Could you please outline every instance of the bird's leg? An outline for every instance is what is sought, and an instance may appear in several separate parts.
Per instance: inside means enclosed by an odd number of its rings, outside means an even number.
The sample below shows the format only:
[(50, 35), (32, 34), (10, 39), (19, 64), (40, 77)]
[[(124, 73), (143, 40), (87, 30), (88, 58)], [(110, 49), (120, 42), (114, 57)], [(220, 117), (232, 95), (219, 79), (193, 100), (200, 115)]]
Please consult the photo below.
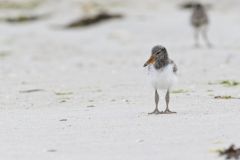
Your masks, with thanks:
[(158, 110), (158, 109), (159, 95), (156, 89), (155, 91), (155, 101), (156, 107), (154, 111), (149, 113), (150, 114), (158, 114), (163, 113)]
[(207, 26), (204, 26), (202, 29), (202, 35), (208, 47), (211, 48), (212, 46), (208, 39), (207, 32)]
[(199, 28), (195, 28), (194, 35), (195, 43), (195, 47), (197, 47), (198, 49), (199, 45)]
[(166, 102), (166, 110), (163, 112), (166, 114), (175, 113), (177, 112), (173, 112), (169, 110), (169, 102), (170, 98), (169, 93), (170, 95), (169, 90), (168, 88), (165, 98)]

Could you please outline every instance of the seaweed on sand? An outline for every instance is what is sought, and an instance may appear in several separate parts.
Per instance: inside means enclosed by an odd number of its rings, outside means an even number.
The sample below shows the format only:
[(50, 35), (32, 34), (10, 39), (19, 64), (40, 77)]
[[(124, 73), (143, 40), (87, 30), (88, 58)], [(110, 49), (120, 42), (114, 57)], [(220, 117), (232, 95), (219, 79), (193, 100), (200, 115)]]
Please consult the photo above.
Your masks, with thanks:
[[(195, 6), (199, 4), (200, 4), (200, 2), (194, 1), (189, 1), (187, 2), (186, 2), (179, 4), (179, 7), (182, 9), (191, 9)], [(212, 5), (210, 4), (204, 4), (205, 8), (207, 8), (207, 9), (212, 7)]]
[(10, 52), (8, 51), (0, 51), (0, 59), (4, 59), (6, 57), (10, 55)]
[(59, 96), (72, 95), (74, 93), (72, 92), (55, 92), (55, 94)]
[(94, 16), (86, 17), (79, 19), (65, 26), (65, 28), (69, 28), (84, 27), (96, 24), (101, 22), (106, 21), (113, 19), (119, 19), (123, 17), (123, 15), (119, 14), (114, 14), (105, 12), (102, 12), (98, 13), (98, 14)]
[(71, 97), (69, 97), (75, 93), (72, 92), (55, 92), (55, 95), (58, 96), (59, 102), (60, 103), (64, 103), (71, 99)]
[(234, 97), (226, 95), (224, 96), (216, 96), (213, 98), (218, 99), (240, 99), (235, 97)]
[(235, 145), (231, 145), (230, 147), (224, 150), (220, 150), (219, 153), (220, 156), (225, 156), (226, 159), (235, 159), (235, 160), (239, 159), (240, 155), (240, 148), (235, 148)]
[(179, 90), (174, 90), (170, 93), (176, 94), (183, 93), (188, 93), (190, 91), (182, 89), (177, 89)]
[(27, 90), (23, 90), (19, 91), (21, 93), (27, 93), (38, 92), (45, 91), (42, 89), (31, 89)]
[(33, 9), (39, 6), (44, 0), (34, 0), (23, 2), (12, 1), (6, 0), (2, 0), (4, 1), (0, 1), (0, 9)]
[(223, 81), (215, 82), (208, 82), (208, 85), (218, 85), (218, 84), (222, 85), (226, 87), (232, 87), (240, 85), (240, 82), (233, 80), (221, 80)]
[(186, 9), (190, 9), (194, 7), (194, 6), (198, 4), (198, 2), (194, 2), (191, 1), (187, 2), (186, 2), (179, 5), (181, 7), (179, 8)]
[(225, 86), (229, 86), (228, 87), (240, 85), (240, 83), (236, 81), (232, 80), (224, 80), (219, 83)]
[(4, 19), (3, 20), (9, 23), (21, 23), (35, 21), (39, 20), (47, 16), (45, 15), (21, 15), (13, 17), (8, 17)]

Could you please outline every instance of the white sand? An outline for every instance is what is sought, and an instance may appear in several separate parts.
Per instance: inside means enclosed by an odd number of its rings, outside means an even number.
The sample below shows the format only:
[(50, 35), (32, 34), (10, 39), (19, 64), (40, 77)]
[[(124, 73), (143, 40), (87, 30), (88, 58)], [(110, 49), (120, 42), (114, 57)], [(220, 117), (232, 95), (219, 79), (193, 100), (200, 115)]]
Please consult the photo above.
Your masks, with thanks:
[[(194, 160), (208, 160), (219, 159), (214, 150), (226, 147), (233, 143), (240, 147), (240, 99), (220, 100), (213, 97), (220, 95), (229, 95), (240, 98), (240, 86), (226, 87), (222, 85), (208, 85), (208, 82), (217, 82), (223, 80), (240, 80), (240, 44), (240, 18), (236, 0), (228, 3), (219, 1), (218, 5), (210, 11), (211, 21), (209, 37), (215, 48), (209, 49), (203, 45), (200, 49), (193, 48), (192, 30), (189, 24), (189, 11), (178, 10), (176, 1), (157, 2), (153, 0), (146, 4), (142, 1), (121, 2), (113, 3), (102, 2), (115, 11), (123, 13), (126, 17), (121, 20), (116, 20), (81, 29), (65, 30), (55, 29), (56, 25), (66, 24), (78, 16), (77, 1), (46, 1), (47, 5), (41, 7), (52, 14), (51, 18), (28, 24), (13, 25), (1, 22), (0, 27), (0, 53), (7, 53), (0, 57), (0, 143), (0, 151), (1, 159), (8, 160), (65, 160), (94, 159), (111, 160)], [(150, 53), (151, 47), (156, 44), (166, 45), (171, 58), (177, 63), (179, 71), (179, 83), (176, 89), (188, 90), (188, 93), (171, 94), (171, 104), (170, 109), (179, 112), (173, 115), (150, 115), (146, 114), (154, 109), (154, 92), (146, 80), (146, 70), (142, 67)], [(43, 89), (44, 91), (29, 93), (19, 93), (21, 91), (30, 89)], [(162, 92), (160, 103), (161, 110), (165, 109), (164, 94)], [(86, 107), (92, 105), (96, 107)], [(75, 8), (70, 11), (71, 7)]]

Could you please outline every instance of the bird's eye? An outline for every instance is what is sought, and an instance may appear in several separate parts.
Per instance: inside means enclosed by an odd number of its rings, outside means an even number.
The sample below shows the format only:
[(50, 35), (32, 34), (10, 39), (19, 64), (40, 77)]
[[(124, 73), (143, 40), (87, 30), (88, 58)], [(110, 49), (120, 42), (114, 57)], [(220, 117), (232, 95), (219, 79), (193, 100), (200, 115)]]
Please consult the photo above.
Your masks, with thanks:
[(156, 55), (159, 55), (160, 52), (157, 52)]

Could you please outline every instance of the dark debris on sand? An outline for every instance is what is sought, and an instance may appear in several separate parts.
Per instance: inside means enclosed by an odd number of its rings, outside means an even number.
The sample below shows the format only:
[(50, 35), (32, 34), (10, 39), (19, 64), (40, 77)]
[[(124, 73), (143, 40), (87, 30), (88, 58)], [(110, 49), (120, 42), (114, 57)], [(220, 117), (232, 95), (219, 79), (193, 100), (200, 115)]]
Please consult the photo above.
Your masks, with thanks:
[(231, 145), (229, 148), (222, 151), (219, 151), (219, 155), (221, 156), (225, 156), (226, 159), (233, 159), (238, 160), (240, 156), (240, 148), (235, 148), (235, 145)]
[[(192, 1), (188, 1), (190, 2), (185, 2), (180, 4), (179, 7), (182, 9), (191, 9), (195, 6), (201, 3), (194, 1), (196, 2)], [(208, 4), (203, 5), (207, 8), (211, 8), (212, 6), (209, 4)]]
[(55, 149), (51, 149), (47, 150), (47, 152), (57, 152), (57, 150)]
[(180, 8), (185, 9), (189, 9), (193, 8), (197, 3), (198, 5), (198, 2), (194, 2), (190, 1), (191, 2), (185, 2), (181, 4), (180, 3)]
[(24, 90), (18, 91), (21, 93), (27, 93), (38, 92), (45, 91), (42, 89), (32, 89), (28, 90)]
[(224, 96), (215, 96), (214, 99), (239, 99), (239, 98), (226, 95)]
[(123, 15), (119, 14), (114, 14), (105, 12), (101, 12), (97, 14), (97, 15), (89, 17), (85, 17), (77, 20), (71, 23), (66, 26), (65, 27), (65, 28), (69, 28), (84, 27), (92, 25), (105, 21), (113, 19), (119, 19), (123, 17)]
[(95, 105), (88, 105), (87, 108), (91, 108), (96, 107)]
[(3, 19), (5, 21), (9, 23), (23, 23), (36, 21), (42, 19), (46, 17), (48, 15), (21, 15), (14, 17), (10, 17)]

